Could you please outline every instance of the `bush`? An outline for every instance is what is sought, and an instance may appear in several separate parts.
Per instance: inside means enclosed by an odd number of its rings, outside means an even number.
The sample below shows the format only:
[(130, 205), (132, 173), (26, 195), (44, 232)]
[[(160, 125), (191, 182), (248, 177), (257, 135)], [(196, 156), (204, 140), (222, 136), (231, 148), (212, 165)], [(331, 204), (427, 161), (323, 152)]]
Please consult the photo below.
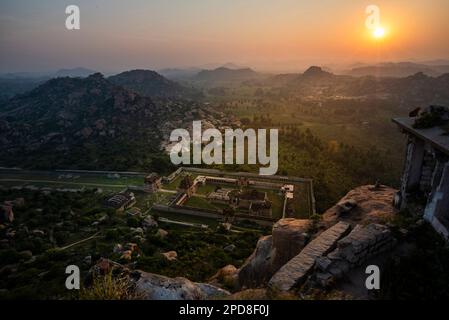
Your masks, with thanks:
[(407, 256), (398, 258), (392, 257), (384, 268), (379, 296), (382, 299), (419, 300), (447, 300), (449, 297), (449, 275), (447, 271), (449, 264), (449, 249), (447, 244), (444, 239), (431, 228), (428, 224), (425, 224), (415, 231), (413, 235), (415, 246)]
[(140, 299), (139, 295), (134, 292), (131, 284), (129, 280), (126, 276), (121, 275), (114, 278), (110, 272), (104, 276), (94, 277), (92, 286), (88, 288), (84, 288), (80, 291), (79, 298), (82, 300), (133, 300)]
[(128, 217), (127, 221), (127, 225), (130, 227), (132, 227), (136, 228), (140, 226), (140, 222), (138, 218), (133, 216), (132, 217)]
[(1, 265), (5, 265), (15, 263), (20, 261), (21, 257), (21, 256), (18, 252), (13, 249), (8, 249), (4, 250), (1, 250), (0, 253), (0, 257)]
[(118, 230), (114, 229), (108, 229), (105, 234), (105, 238), (108, 240), (118, 240), (120, 236), (120, 234)]

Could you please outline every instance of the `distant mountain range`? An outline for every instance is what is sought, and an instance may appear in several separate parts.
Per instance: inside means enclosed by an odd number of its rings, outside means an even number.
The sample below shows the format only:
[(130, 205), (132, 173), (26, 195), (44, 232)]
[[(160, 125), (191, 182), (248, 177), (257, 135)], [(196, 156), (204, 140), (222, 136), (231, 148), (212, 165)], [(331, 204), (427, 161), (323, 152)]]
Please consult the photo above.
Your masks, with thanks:
[[(200, 105), (194, 97), (199, 91), (167, 79), (152, 70), (132, 70), (107, 78), (98, 73), (85, 77), (58, 77), (39, 83), (32, 79), (24, 79), (14, 85), (21, 91), (33, 86), (35, 88), (0, 103), (0, 145), (2, 152), (0, 166), (20, 166), (30, 168), (74, 168), (119, 170), (138, 168), (152, 168), (163, 159), (160, 148), (165, 132), (161, 127), (178, 127), (189, 114)], [(369, 76), (336, 75), (313, 65), (303, 73), (268, 76), (248, 68), (235, 70), (222, 67), (218, 69), (198, 72), (191, 84), (206, 83), (212, 85), (248, 85), (253, 88), (264, 87), (266, 92), (283, 97), (292, 95), (307, 99), (337, 99), (343, 97), (390, 99), (394, 104), (409, 106), (435, 104), (449, 104), (449, 73), (434, 77), (429, 76), (421, 72), (402, 78), (381, 78)], [(162, 167), (171, 166), (166, 162)]]
[(58, 77), (86, 77), (97, 72), (93, 70), (81, 67), (72, 68), (60, 69), (54, 72), (16, 72), (10, 73), (0, 74), (0, 79), (48, 79)]
[[(421, 72), (427, 75), (432, 76), (437, 76), (441, 75), (445, 73), (449, 73), (449, 63), (445, 64), (421, 64), (409, 62), (401, 62), (397, 63), (383, 63), (375, 65), (364, 65), (355, 67), (349, 70), (342, 73), (353, 76), (367, 76), (369, 75), (379, 77), (405, 77)], [(445, 62), (444, 60), (439, 62)]]
[(184, 80), (192, 78), (199, 73), (202, 69), (193, 67), (192, 68), (188, 68), (184, 69), (180, 68), (170, 68), (162, 69), (158, 70), (158, 73), (171, 80)]
[(96, 73), (96, 71), (80, 67), (76, 68), (70, 69), (61, 69), (56, 72), (54, 76), (55, 77), (87, 77), (92, 74)]
[(203, 70), (198, 73), (192, 80), (196, 81), (209, 82), (224, 82), (239, 81), (243, 81), (260, 78), (263, 75), (249, 68), (236, 69), (232, 69), (225, 67), (220, 67), (213, 70)]
[(311, 66), (303, 73), (291, 73), (275, 75), (261, 81), (270, 85), (283, 86), (295, 86), (300, 84), (309, 85), (323, 85), (329, 82), (333, 83), (337, 78), (340, 79), (344, 78), (346, 76), (338, 76), (325, 70), (321, 67), (317, 66)]
[(338, 75), (325, 71), (319, 67), (313, 66), (308, 69), (302, 74), (290, 74), (276, 75), (263, 80), (254, 81), (252, 85), (259, 86), (268, 86), (281, 88), (283, 92), (290, 93), (304, 97), (311, 96), (317, 98), (330, 98), (339, 96), (354, 97), (363, 97), (386, 98), (393, 99), (399, 103), (404, 103), (417, 104), (424, 103), (449, 104), (449, 73), (434, 77), (429, 76), (421, 72), (416, 73), (410, 76), (400, 78), (388, 77), (381, 78), (370, 76), (363, 76), (357, 77), (346, 75)]
[(55, 72), (28, 72), (8, 73), (0, 75), (0, 103), (5, 101), (14, 96), (31, 90), (48, 80), (53, 78), (64, 77), (86, 77), (96, 72), (97, 71), (79, 67), (78, 68), (68, 69), (61, 69)]

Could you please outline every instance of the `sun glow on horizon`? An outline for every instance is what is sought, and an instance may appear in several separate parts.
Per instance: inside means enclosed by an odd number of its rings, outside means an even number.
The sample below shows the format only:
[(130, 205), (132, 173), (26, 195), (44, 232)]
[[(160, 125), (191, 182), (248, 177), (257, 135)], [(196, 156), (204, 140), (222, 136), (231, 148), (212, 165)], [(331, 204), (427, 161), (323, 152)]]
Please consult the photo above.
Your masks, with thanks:
[(376, 39), (380, 39), (385, 37), (386, 33), (385, 29), (382, 27), (380, 26), (378, 27), (374, 30), (372, 34), (373, 34), (373, 35)]

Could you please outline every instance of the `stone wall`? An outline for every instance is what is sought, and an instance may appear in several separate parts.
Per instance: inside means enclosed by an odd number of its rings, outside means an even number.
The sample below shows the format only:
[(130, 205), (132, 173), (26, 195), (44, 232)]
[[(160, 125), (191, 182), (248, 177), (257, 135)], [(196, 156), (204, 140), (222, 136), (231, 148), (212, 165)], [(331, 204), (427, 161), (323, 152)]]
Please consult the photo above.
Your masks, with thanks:
[(420, 185), (419, 184), (421, 175), (421, 171), (425, 146), (424, 142), (421, 140), (412, 136), (408, 136), (408, 141), (404, 166), (403, 174), (401, 178), (401, 204), (400, 209), (405, 209), (407, 206), (407, 198), (409, 191)]
[(301, 285), (306, 280), (313, 270), (317, 258), (325, 255), (334, 248), (337, 241), (347, 234), (350, 229), (350, 224), (341, 221), (336, 224), (322, 233), (308, 244), (302, 251), (283, 266), (274, 275), (270, 280), (267, 287), (272, 291), (277, 292), (287, 292)]
[(387, 251), (392, 249), (396, 242), (390, 230), (387, 226), (378, 224), (370, 224), (366, 226), (358, 225), (351, 231), (351, 233), (337, 242), (337, 248), (327, 255), (317, 259), (316, 265), (317, 269), (316, 278), (322, 285), (326, 285), (332, 280), (338, 279), (342, 277), (352, 269), (361, 265), (369, 259)]
[(439, 168), (441, 172), (440, 172), (438, 177), (434, 176), (435, 184), (438, 178), (438, 186), (434, 189), (428, 202), (425, 209), (424, 218), (431, 223), (435, 230), (449, 240), (449, 162), (446, 162), (444, 165), (439, 162), (437, 168)]

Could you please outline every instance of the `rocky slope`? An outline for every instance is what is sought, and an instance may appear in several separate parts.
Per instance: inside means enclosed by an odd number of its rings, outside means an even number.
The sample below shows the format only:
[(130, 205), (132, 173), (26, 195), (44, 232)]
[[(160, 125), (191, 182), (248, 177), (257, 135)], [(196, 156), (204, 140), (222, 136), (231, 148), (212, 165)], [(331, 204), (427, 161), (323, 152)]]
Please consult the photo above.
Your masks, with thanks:
[(14, 98), (0, 107), (0, 142), (3, 152), (0, 166), (17, 166), (37, 168), (76, 168), (131, 169), (151, 164), (151, 156), (160, 154), (159, 147), (162, 137), (160, 130), (161, 124), (171, 121), (181, 120), (187, 110), (191, 109), (191, 105), (174, 100), (143, 97), (105, 79), (102, 75), (97, 73), (86, 78), (59, 78), (50, 80), (28, 93)]
[(361, 186), (350, 191), (334, 206), (328, 209), (322, 216), (322, 224), (327, 227), (332, 225), (339, 221), (349, 222), (353, 227), (357, 224), (382, 223), (384, 224), (391, 220), (399, 212), (392, 206), (394, 196), (397, 191), (396, 189), (386, 186), (381, 185), (377, 187), (370, 185)]

